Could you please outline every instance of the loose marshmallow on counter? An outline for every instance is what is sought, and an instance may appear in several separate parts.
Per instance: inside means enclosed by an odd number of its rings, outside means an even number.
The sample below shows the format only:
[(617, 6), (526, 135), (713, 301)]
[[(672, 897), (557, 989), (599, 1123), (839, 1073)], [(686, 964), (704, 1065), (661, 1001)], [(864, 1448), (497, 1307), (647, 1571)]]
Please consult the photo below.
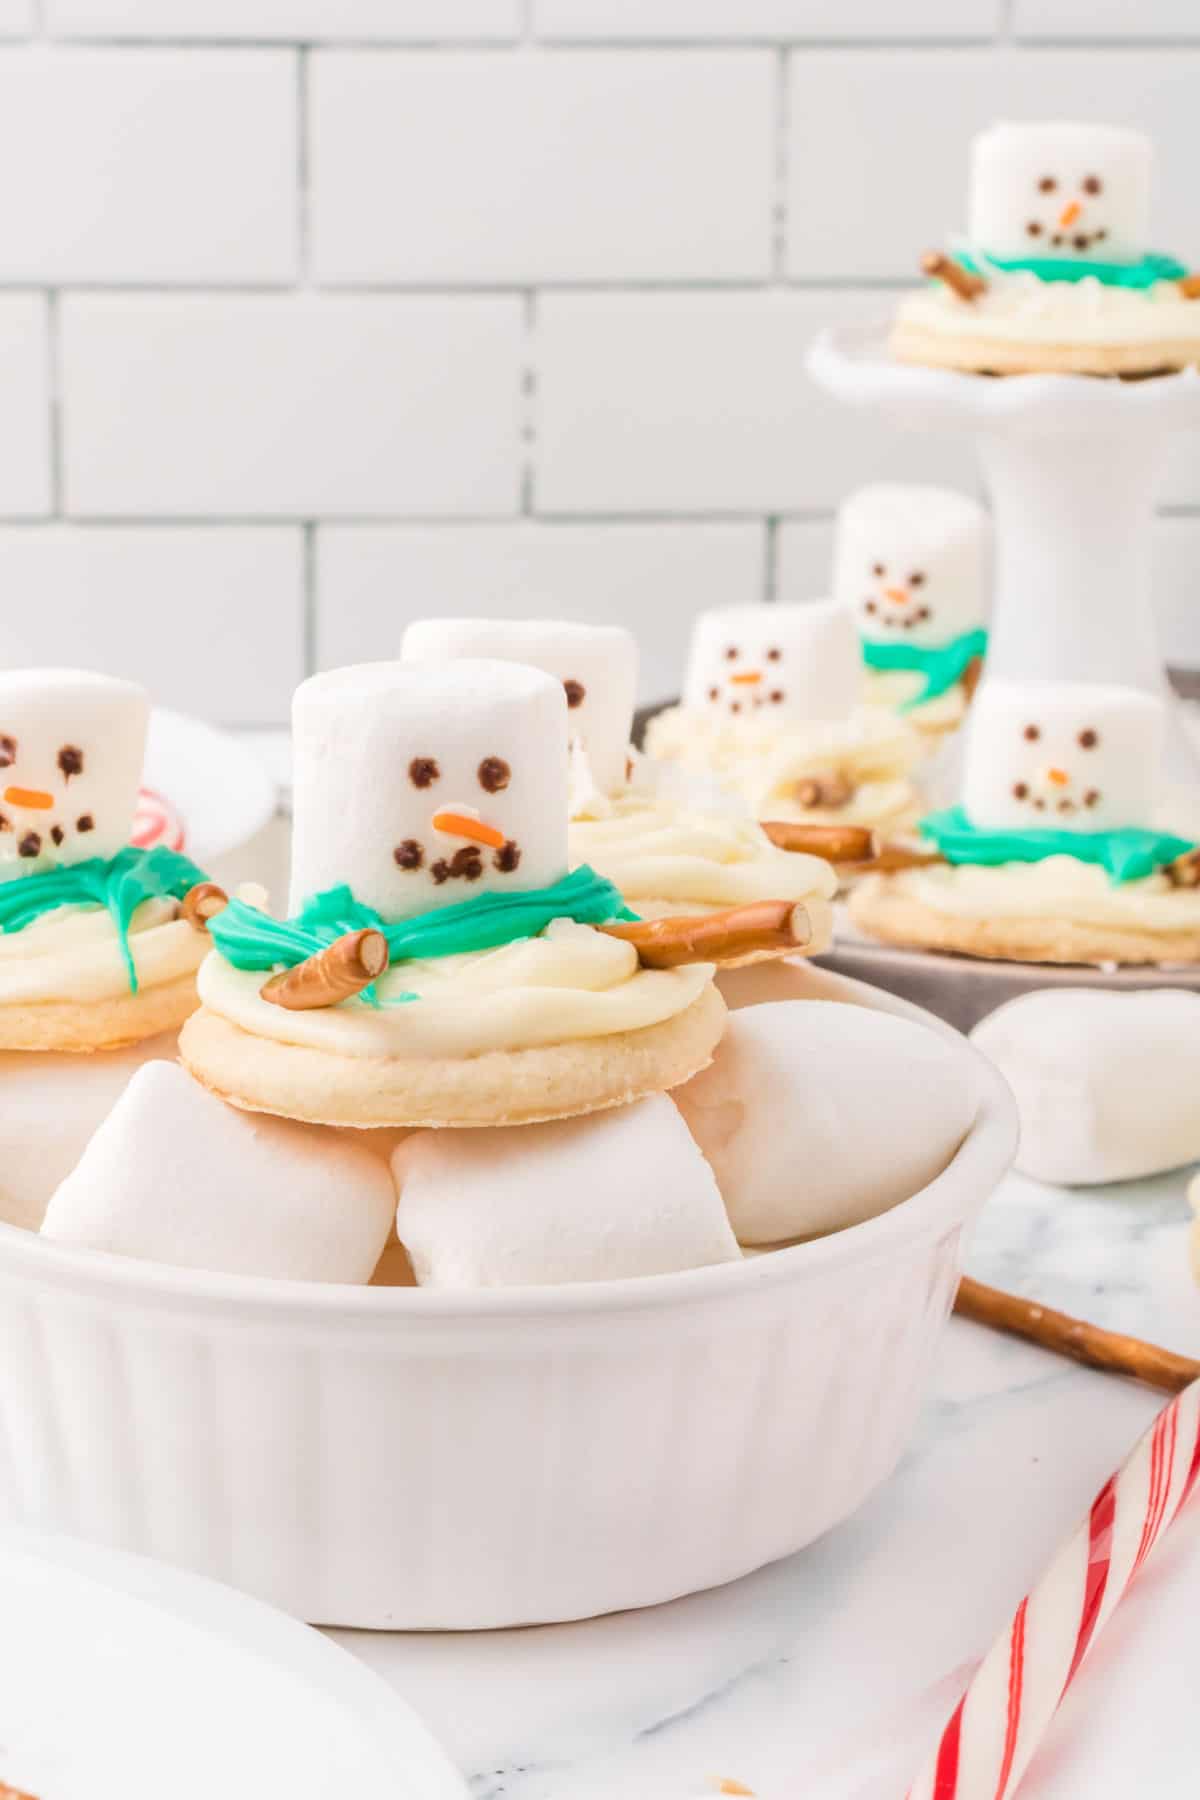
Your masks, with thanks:
[(155, 1061), (138, 1071), (48, 1206), (41, 1233), (56, 1242), (206, 1271), (325, 1282), (368, 1283), (388, 1240), (396, 1197), (387, 1164), (348, 1136), (236, 1110), (211, 1095), (175, 1064)]
[(107, 1116), (137, 1070), (146, 1063), (176, 1056), (177, 1035), (174, 1031), (121, 1050), (83, 1054), (9, 1052), (0, 1054), (0, 1221), (37, 1231), (53, 1192), (75, 1167), (93, 1134)]
[(975, 1104), (962, 1052), (934, 1032), (908, 1021), (856, 1006), (800, 1000), (749, 1006), (732, 1014), (713, 1064), (671, 1095), (716, 1175), (736, 1236), (745, 1245), (767, 1244), (827, 1233), (874, 1217), (914, 1194), (943, 1171), (974, 1121)]
[(470, 1288), (594, 1281), (664, 1273), (736, 1259), (740, 1256), (711, 1171), (669, 1099), (657, 1095), (619, 1109), (565, 1122), (467, 1131), (428, 1130), (413, 1134), (394, 1154), (392, 1164), (399, 1195), (397, 1231), (410, 1256), (420, 1286)]
[(596, 789), (610, 795), (625, 786), (638, 678), (638, 647), (633, 635), (622, 627), (538, 619), (504, 620), (475, 618), (421, 619), (407, 626), (400, 654), (405, 664), (429, 664), (467, 657), (511, 661), (539, 669), (562, 683), (567, 700), (569, 737), (585, 751)]
[(971, 1034), (972, 1042), (996, 1064), (1014, 1091), (1020, 1117), (1020, 1141), (1015, 1167), (1035, 1179), (1063, 1185), (1107, 1183), (1161, 1172), (1200, 1157), (1200, 994), (1170, 988), (1125, 994), (1095, 989), (1047, 989), (1017, 997), (984, 1019)]
[(747, 605), (703, 612), (697, 618), (691, 640), (682, 701), (687, 708), (720, 717), (813, 721), (846, 719), (861, 699), (863, 661), (852, 613), (841, 602), (824, 599), (800, 603)]

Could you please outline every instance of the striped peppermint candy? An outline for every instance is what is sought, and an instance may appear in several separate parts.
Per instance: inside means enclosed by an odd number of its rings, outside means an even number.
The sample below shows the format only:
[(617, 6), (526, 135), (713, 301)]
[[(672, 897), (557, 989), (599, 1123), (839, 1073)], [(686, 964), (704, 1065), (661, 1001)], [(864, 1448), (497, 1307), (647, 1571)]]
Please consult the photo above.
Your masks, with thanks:
[(1088, 1516), (1017, 1609), (1009, 1627), (984, 1659), (944, 1731), (935, 1752), (909, 1793), (909, 1800), (1005, 1800), (1016, 1791), (1060, 1703), (1097, 1636), (1161, 1536), (1191, 1496), (1200, 1476), (1200, 1382), (1195, 1382), (1168, 1404), (1123, 1466), (1098, 1492)]
[(169, 802), (160, 794), (148, 788), (140, 788), (130, 841), (136, 847), (146, 849), (161, 845), (178, 852), (185, 847), (185, 831), (181, 819)]

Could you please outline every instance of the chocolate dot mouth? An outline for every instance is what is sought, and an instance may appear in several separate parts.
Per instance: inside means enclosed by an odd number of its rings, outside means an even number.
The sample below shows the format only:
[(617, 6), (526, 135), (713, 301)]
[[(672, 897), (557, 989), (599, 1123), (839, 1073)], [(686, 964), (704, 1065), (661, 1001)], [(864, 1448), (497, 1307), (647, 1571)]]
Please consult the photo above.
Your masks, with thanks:
[(519, 845), (513, 840), (507, 840), (496, 852), (493, 860), (495, 869), (501, 873), (514, 873), (519, 866), (521, 858), (521, 851)]
[(424, 862), (424, 848), (418, 840), (409, 838), (397, 845), (393, 851), (393, 859), (397, 867), (407, 872), (420, 870)]
[(35, 858), (40, 854), (42, 843), (41, 835), (36, 832), (31, 831), (24, 834), (18, 842), (18, 853), (23, 858)]

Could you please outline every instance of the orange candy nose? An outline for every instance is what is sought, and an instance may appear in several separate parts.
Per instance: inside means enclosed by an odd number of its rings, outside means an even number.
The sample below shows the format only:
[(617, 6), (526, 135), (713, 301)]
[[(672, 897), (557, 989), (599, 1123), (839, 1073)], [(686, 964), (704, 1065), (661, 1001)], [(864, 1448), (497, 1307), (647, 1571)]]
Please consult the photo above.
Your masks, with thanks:
[(905, 604), (909, 597), (907, 590), (902, 588), (888, 587), (883, 590), (885, 598), (896, 604)]
[(1064, 786), (1068, 784), (1070, 779), (1069, 775), (1066, 771), (1052, 766), (1046, 772), (1048, 781), (1057, 786)]
[(54, 797), (45, 791), (14, 787), (5, 788), (4, 797), (7, 803), (18, 808), (37, 810), (51, 810), (54, 805)]
[(461, 837), (490, 848), (498, 849), (503, 847), (506, 841), (504, 834), (491, 825), (467, 815), (447, 811), (435, 813), (430, 821), (434, 830)]
[(756, 671), (749, 671), (735, 674), (730, 677), (731, 683), (738, 685), (754, 685), (760, 682), (762, 678), (761, 673)]
[(1067, 228), (1074, 224), (1079, 217), (1082, 209), (1079, 201), (1071, 201), (1062, 211), (1059, 218), (1060, 227)]

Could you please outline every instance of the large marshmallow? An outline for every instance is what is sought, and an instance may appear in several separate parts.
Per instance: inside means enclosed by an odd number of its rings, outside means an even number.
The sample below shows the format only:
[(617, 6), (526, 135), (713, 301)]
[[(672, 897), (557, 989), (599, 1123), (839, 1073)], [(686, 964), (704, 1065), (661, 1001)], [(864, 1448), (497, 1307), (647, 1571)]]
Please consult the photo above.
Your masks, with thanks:
[(147, 1062), (176, 1056), (176, 1033), (167, 1033), (121, 1050), (83, 1054), (0, 1052), (0, 1221), (27, 1229), (38, 1230), (52, 1194), (78, 1163), (91, 1137), (109, 1113), (135, 1072)]
[(716, 1175), (736, 1235), (743, 1244), (768, 1244), (835, 1231), (881, 1214), (924, 1187), (947, 1166), (972, 1123), (976, 1104), (962, 1053), (932, 1030), (874, 1010), (820, 1001), (785, 1001), (746, 1007), (732, 1015), (713, 1064), (671, 1096)]
[(300, 686), (293, 701), (294, 813), (290, 911), (295, 912), (313, 894), (343, 883), (386, 920), (396, 920), (486, 893), (536, 890), (560, 879), (567, 873), (568, 771), (567, 706), (562, 683), (537, 670), (506, 662), (466, 660), (411, 668), (397, 663), (365, 664), (316, 676)]
[(971, 822), (984, 829), (1050, 828), (1085, 832), (1151, 825), (1159, 785), (1167, 716), (1162, 700), (1132, 689), (1078, 683), (985, 681), (972, 705), (964, 767), (963, 805)]
[(47, 1208), (41, 1234), (57, 1242), (197, 1270), (323, 1282), (368, 1283), (388, 1239), (396, 1197), (387, 1164), (350, 1136), (235, 1110), (204, 1090), (175, 1063), (154, 1062), (138, 1071)]
[(464, 657), (512, 661), (537, 668), (562, 682), (567, 698), (569, 736), (586, 754), (595, 788), (610, 795), (625, 785), (638, 676), (638, 648), (632, 633), (620, 627), (557, 621), (462, 618), (418, 620), (407, 627), (401, 646), (402, 662), (425, 665)]
[(22, 875), (32, 868), (110, 858), (130, 842), (150, 714), (147, 694), (135, 684), (84, 670), (11, 670), (0, 674), (0, 880)]
[(976, 249), (999, 258), (1055, 257), (1104, 261), (1136, 261), (1147, 247), (1152, 150), (1150, 139), (1138, 131), (1087, 123), (1000, 123), (978, 135), (972, 144), (969, 207), (969, 237)]
[(1120, 993), (1092, 989), (1048, 989), (1024, 995), (1004, 1005), (974, 1028), (971, 1041), (998, 1066), (1014, 1091), (1020, 1117), (1020, 1142), (1015, 1166), (1034, 1179), (1061, 1184), (1100, 1184), (1157, 1173), (1200, 1158), (1200, 994), (1178, 990)]
[(811, 721), (845, 719), (858, 703), (862, 682), (861, 655), (852, 615), (838, 601), (816, 600), (807, 603), (744, 606), (701, 612), (693, 630), (683, 694), (686, 707), (718, 716), (764, 716)]
[(833, 594), (856, 618), (865, 639), (912, 644), (924, 648), (942, 646), (983, 625), (985, 621), (989, 522), (981, 507), (965, 494), (930, 486), (881, 484), (860, 489), (844, 502), (838, 513), (834, 557)]
[(564, 1122), (469, 1131), (422, 1131), (408, 1138), (392, 1156), (399, 1201), (396, 1232), (410, 1254), (420, 1286), (463, 1288), (593, 1281), (662, 1273), (737, 1259), (739, 1254), (712, 1174), (669, 1099), (657, 1095), (621, 1109)]

